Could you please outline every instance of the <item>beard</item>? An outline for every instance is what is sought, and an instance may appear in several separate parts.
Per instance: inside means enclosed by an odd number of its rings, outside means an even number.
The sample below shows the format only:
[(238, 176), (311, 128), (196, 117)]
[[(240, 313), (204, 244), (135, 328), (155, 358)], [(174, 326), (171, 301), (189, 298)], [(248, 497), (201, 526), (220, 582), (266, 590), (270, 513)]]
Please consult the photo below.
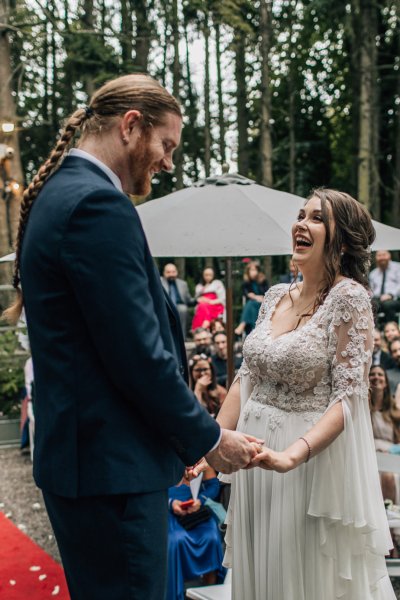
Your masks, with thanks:
[(132, 195), (144, 198), (148, 196), (152, 191), (150, 170), (154, 163), (154, 158), (150, 148), (151, 131), (143, 127), (140, 138), (135, 149), (135, 153), (131, 158), (132, 186)]

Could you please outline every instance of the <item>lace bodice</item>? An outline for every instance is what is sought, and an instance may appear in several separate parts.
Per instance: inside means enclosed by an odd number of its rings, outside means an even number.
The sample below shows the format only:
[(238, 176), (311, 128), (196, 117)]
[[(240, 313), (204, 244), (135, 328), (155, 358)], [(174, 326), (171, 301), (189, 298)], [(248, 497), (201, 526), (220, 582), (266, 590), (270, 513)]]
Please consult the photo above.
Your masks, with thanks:
[(252, 387), (251, 400), (263, 404), (267, 404), (288, 412), (323, 412), (331, 403), (360, 394), (366, 398), (369, 366), (371, 361), (373, 322), (370, 301), (366, 291), (360, 284), (345, 278), (332, 288), (325, 301), (303, 327), (273, 338), (271, 332), (271, 319), (276, 306), (289, 289), (289, 284), (275, 285), (266, 293), (255, 328), (246, 339), (243, 348), (244, 360), (238, 376), (249, 374)]

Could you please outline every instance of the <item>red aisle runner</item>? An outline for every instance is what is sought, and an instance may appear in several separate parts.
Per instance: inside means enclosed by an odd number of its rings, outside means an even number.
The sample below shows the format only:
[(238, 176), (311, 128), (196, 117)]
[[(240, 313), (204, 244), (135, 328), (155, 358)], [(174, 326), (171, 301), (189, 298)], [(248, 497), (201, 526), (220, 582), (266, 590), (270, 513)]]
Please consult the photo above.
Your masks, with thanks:
[(28, 537), (17, 528), (4, 514), (0, 512), (0, 600), (70, 600), (62, 567)]

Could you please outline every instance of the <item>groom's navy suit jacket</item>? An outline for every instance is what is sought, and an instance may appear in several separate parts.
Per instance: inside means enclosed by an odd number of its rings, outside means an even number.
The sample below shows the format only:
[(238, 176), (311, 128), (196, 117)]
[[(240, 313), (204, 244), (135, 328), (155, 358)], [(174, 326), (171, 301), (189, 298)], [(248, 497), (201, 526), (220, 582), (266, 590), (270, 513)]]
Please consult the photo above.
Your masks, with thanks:
[(165, 489), (178, 481), (182, 475), (184, 464), (191, 465), (215, 444), (219, 435), (219, 427), (200, 405), (184, 381), (185, 361), (183, 340), (174, 308), (167, 304), (136, 210), (128, 198), (117, 190), (102, 170), (84, 158), (66, 157), (60, 168), (46, 183), (33, 205), (22, 244), (21, 279), (35, 375), (35, 422), (34, 476), (38, 486), (49, 492), (66, 497), (147, 492)]

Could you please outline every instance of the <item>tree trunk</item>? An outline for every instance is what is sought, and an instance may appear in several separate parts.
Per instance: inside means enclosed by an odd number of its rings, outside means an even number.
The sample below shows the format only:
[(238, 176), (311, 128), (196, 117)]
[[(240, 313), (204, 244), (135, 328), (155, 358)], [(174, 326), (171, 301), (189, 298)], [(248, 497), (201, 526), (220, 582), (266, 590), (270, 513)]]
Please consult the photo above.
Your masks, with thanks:
[(217, 79), (218, 110), (219, 134), (220, 162), (222, 168), (226, 162), (225, 130), (224, 105), (222, 89), (221, 57), (220, 38), (220, 25), (217, 21), (215, 24), (216, 48), (216, 57)]
[(151, 26), (148, 13), (147, 4), (146, 0), (135, 0), (134, 2), (136, 18), (135, 55), (135, 70), (137, 71), (146, 73), (148, 70), (148, 62), (151, 43)]
[(268, 0), (261, 0), (260, 5), (261, 57), (261, 105), (260, 144), (261, 172), (260, 183), (271, 188), (273, 184), (272, 161), (272, 144), (270, 124), (271, 113), (270, 84), (269, 61), (269, 56), (271, 44), (271, 2)]
[(100, 8), (100, 12), (101, 32), (105, 32), (107, 25), (107, 15), (108, 9), (106, 5), (106, 1), (102, 0), (101, 3)]
[[(11, 122), (15, 124), (15, 129), (12, 133), (6, 134), (0, 128), (0, 144), (11, 147), (15, 153), (11, 161), (3, 155), (0, 160), (1, 164), (0, 191), (0, 256), (10, 252), (15, 241), (19, 218), (20, 205), (22, 192), (23, 176), (20, 154), (18, 134), (16, 128), (17, 124), (16, 109), (12, 93), (12, 79), (10, 49), (7, 26), (10, 14), (10, 3), (6, 0), (0, 0), (1, 23), (0, 28), (0, 123)], [(11, 269), (6, 267), (0, 270), (0, 284), (9, 284), (11, 280)], [(14, 185), (8, 193), (8, 184), (10, 180), (19, 186)], [(3, 306), (9, 303), (10, 298), (4, 298), (4, 303), (0, 302)]]
[[(66, 109), (66, 113), (69, 115), (73, 109), (75, 100), (74, 95), (74, 71), (71, 60), (65, 62), (64, 68), (63, 89), (64, 101)], [(67, 57), (71, 57), (71, 41), (74, 35), (70, 32), (69, 21), (69, 5), (68, 0), (64, 0), (64, 31), (65, 29), (64, 43)], [(56, 105), (57, 101), (55, 96), (53, 95), (52, 102), (52, 115), (56, 115)], [(52, 25), (52, 35), (54, 40), (54, 28)], [(54, 83), (54, 77), (53, 80), (53, 93), (55, 92)]]
[[(185, 21), (184, 26), (185, 52), (186, 73), (187, 93), (188, 101), (187, 116), (190, 122), (191, 131), (196, 130), (198, 125), (197, 121), (198, 113), (196, 102), (196, 98), (193, 92), (191, 72), (190, 61), (190, 50), (188, 36), (187, 24)], [(194, 181), (198, 181), (199, 177), (199, 171), (197, 161), (198, 152), (197, 145), (193, 144), (188, 148), (193, 160), (193, 173)]]
[(373, 27), (374, 23), (374, 9), (375, 5), (373, 0), (360, 0), (361, 36), (359, 40), (360, 50), (360, 96), (359, 100), (360, 112), (359, 140), (358, 155), (358, 200), (371, 210), (373, 204), (371, 194), (373, 154), (373, 130), (372, 126), (374, 89), (372, 80), (374, 72), (374, 66), (373, 62), (375, 55), (373, 49), (375, 42)]
[(289, 99), (288, 114), (289, 136), (289, 192), (293, 194), (295, 193), (296, 185), (296, 107), (296, 86), (295, 73), (292, 56), (295, 51), (295, 46), (292, 41), (293, 39), (293, 18), (292, 3), (289, 1), (288, 8), (288, 23), (290, 39), (289, 49), (288, 53), (290, 62), (289, 66), (288, 83), (288, 91)]
[[(48, 32), (48, 25), (47, 20), (44, 23), (44, 29), (43, 52), (42, 56), (44, 73), (43, 74), (43, 89), (42, 116), (44, 122), (47, 123), (49, 118), (49, 89), (48, 66), (49, 45)], [(49, 1), (48, 0), (46, 4), (48, 12), (50, 10)]]
[[(172, 5), (172, 28), (174, 52), (173, 71), (173, 95), (179, 102), (180, 94), (181, 68), (179, 53), (179, 28), (178, 5), (178, 0), (173, 0)], [(179, 147), (175, 150), (174, 157), (176, 182), (175, 183), (175, 187), (178, 191), (183, 188), (183, 153), (182, 142)]]
[(161, 4), (164, 10), (164, 24), (163, 47), (163, 56), (161, 77), (162, 83), (165, 88), (166, 83), (167, 63), (167, 57), (169, 42), (169, 31), (170, 27), (169, 18), (169, 3), (162, 0)]
[[(52, 72), (51, 95), (51, 118), (52, 134), (54, 138), (56, 136), (59, 128), (59, 120), (57, 112), (58, 101), (57, 96), (58, 79), (57, 56), (56, 28), (53, 21), (51, 24), (51, 64)], [(55, 4), (54, 0), (48, 3), (50, 4), (54, 15)]]
[[(399, 227), (400, 225), (400, 105), (399, 102), (396, 106), (395, 119), (395, 154), (394, 177), (393, 195), (392, 214), (392, 225)], [(396, 73), (396, 92), (397, 98), (400, 98), (400, 68), (397, 68)], [(400, 57), (400, 26), (398, 26), (396, 31), (397, 35), (397, 49), (398, 47), (397, 57)], [(400, 0), (396, 0), (396, 5), (397, 21), (400, 25)]]
[(209, 17), (207, 10), (205, 10), (204, 17), (204, 25), (203, 29), (204, 33), (205, 49), (205, 69), (204, 92), (204, 109), (205, 115), (204, 138), (204, 164), (206, 177), (210, 176), (211, 154), (211, 127), (210, 104), (210, 83), (209, 52), (209, 40), (210, 36)]
[(345, 28), (349, 45), (349, 55), (350, 83), (353, 100), (351, 114), (351, 131), (352, 153), (352, 161), (350, 190), (356, 197), (358, 194), (358, 154), (359, 140), (360, 118), (360, 108), (359, 101), (361, 76), (360, 75), (360, 51), (359, 40), (361, 35), (360, 30), (360, 0), (351, 0), (351, 12), (347, 17), (345, 23)]
[(370, 165), (371, 173), (370, 196), (370, 211), (374, 219), (380, 220), (381, 216), (380, 187), (379, 159), (380, 155), (379, 133), (380, 131), (380, 85), (378, 75), (378, 48), (376, 43), (376, 39), (378, 34), (378, 11), (377, 0), (371, 0), (371, 6), (370, 25), (369, 23), (371, 62), (371, 110), (371, 158)]
[(246, 46), (246, 34), (240, 31), (237, 35), (235, 42), (235, 48), (236, 52), (235, 61), (235, 78), (237, 87), (236, 96), (238, 139), (238, 172), (244, 176), (248, 176), (249, 170), (249, 156), (248, 133), (248, 124), (249, 118), (248, 114), (247, 101), (246, 74), (246, 60), (245, 56)]
[[(90, 30), (94, 30), (94, 0), (84, 0), (83, 7), (84, 12), (81, 18), (83, 24), (85, 29)], [(87, 70), (84, 76), (85, 90), (89, 99), (95, 91), (94, 78), (91, 70)]]
[(121, 43), (122, 65), (123, 71), (127, 73), (132, 72), (133, 68), (133, 27), (131, 9), (131, 5), (129, 0), (121, 0)]

